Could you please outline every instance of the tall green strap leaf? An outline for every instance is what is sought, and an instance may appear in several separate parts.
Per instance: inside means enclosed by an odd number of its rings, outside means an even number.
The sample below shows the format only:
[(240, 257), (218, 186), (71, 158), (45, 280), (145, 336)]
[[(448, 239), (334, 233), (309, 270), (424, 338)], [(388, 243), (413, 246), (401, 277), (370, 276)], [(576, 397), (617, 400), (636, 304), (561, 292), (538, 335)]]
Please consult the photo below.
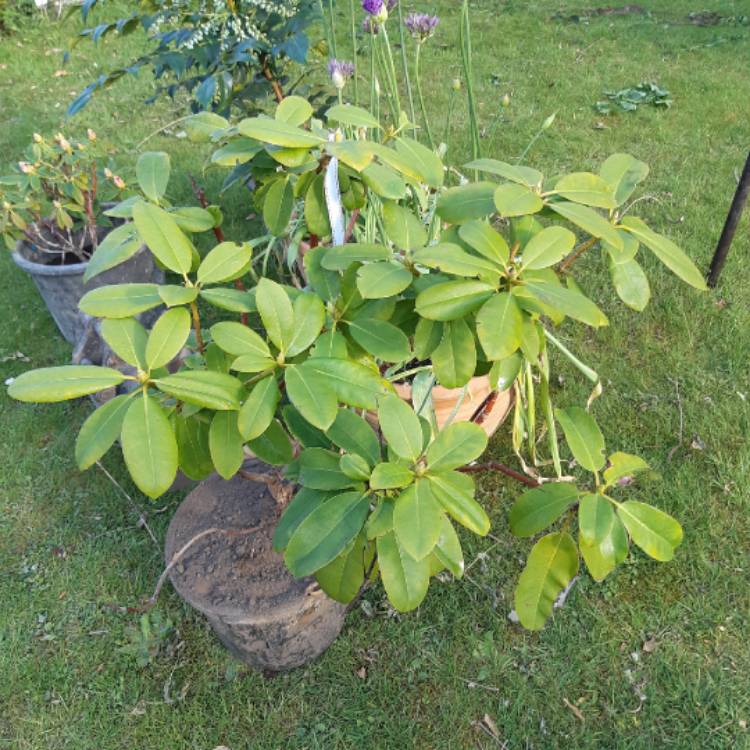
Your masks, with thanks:
[(146, 395), (139, 395), (131, 404), (125, 415), (120, 438), (125, 462), (129, 472), (135, 483), (142, 492), (152, 498), (157, 498), (169, 489), (176, 476), (178, 465), (178, 449), (173, 428), (158, 402), (153, 397)]
[(80, 365), (70, 365), (50, 368), (42, 368), (24, 373), (14, 379), (8, 389), (8, 394), (13, 398), (24, 402), (47, 403), (63, 401), (95, 393), (120, 384), (127, 378), (117, 370), (104, 367)]
[(179, 354), (186, 342), (190, 333), (191, 325), (190, 313), (184, 307), (176, 307), (167, 311), (158, 319), (149, 335), (145, 350), (146, 368), (152, 370), (165, 366)]
[(124, 361), (142, 370), (147, 370), (146, 351), (148, 334), (140, 322), (133, 318), (125, 318), (123, 319), (106, 319), (102, 321), (101, 326), (102, 336), (111, 349)]
[(209, 445), (211, 457), (218, 473), (225, 479), (231, 479), (241, 467), (244, 459), (243, 440), (238, 428), (238, 420), (237, 413), (233, 411), (220, 411), (215, 413), (211, 423), (209, 435)]
[(401, 544), (393, 531), (377, 537), (377, 543), (378, 562), (384, 587), (389, 600), (396, 609), (403, 612), (410, 611), (418, 607), (426, 595), (429, 585), (429, 558), (418, 561), (411, 557)]
[(369, 508), (369, 499), (358, 492), (347, 492), (333, 497), (318, 507), (300, 523), (287, 545), (284, 558), (289, 569), (296, 578), (312, 574), (335, 559), (360, 532), (366, 519)]
[(577, 462), (584, 468), (592, 472), (600, 471), (604, 467), (605, 461), (605, 445), (604, 438), (594, 418), (586, 411), (580, 407), (571, 407), (567, 409), (556, 409), (555, 414), (563, 429), (567, 443)]
[(238, 421), (238, 427), (241, 434), (246, 440), (253, 440), (261, 436), (272, 422), (281, 396), (275, 377), (271, 375), (257, 382), (240, 410)]
[(133, 210), (133, 220), (140, 236), (157, 259), (167, 268), (176, 273), (184, 275), (190, 271), (193, 260), (193, 246), (169, 213), (154, 205), (145, 202), (135, 203)]
[(287, 394), (291, 402), (308, 422), (319, 429), (325, 431), (334, 423), (338, 410), (338, 404), (335, 390), (318, 371), (304, 365), (287, 366), (284, 373)]
[(166, 192), (170, 176), (171, 166), (169, 154), (162, 152), (146, 152), (140, 155), (136, 163), (136, 177), (141, 189), (148, 199), (155, 203), (159, 203)]
[(439, 432), (435, 440), (430, 446), (427, 452), (427, 461), (429, 472), (439, 473), (465, 466), (475, 460), (486, 450), (488, 439), (487, 435), (480, 426), (469, 422), (453, 423)]
[(282, 353), (286, 353), (288, 347), (294, 335), (294, 314), (292, 304), (286, 292), (281, 285), (267, 278), (262, 278), (257, 285), (256, 300), (258, 310), (269, 338)]
[(439, 540), (443, 529), (444, 510), (433, 496), (429, 482), (425, 479), (418, 479), (415, 483), (409, 486), (395, 501), (393, 517), (393, 527), (399, 542), (411, 557), (416, 560), (422, 560), (432, 552)]
[(578, 572), (579, 566), (578, 552), (574, 540), (567, 532), (558, 532), (542, 537), (532, 549), (515, 591), (515, 609), (522, 625), (531, 630), (538, 630), (542, 628), (552, 612), (554, 601)]
[(509, 516), (509, 524), (513, 534), (520, 537), (530, 537), (545, 529), (555, 521), (577, 500), (578, 490), (574, 485), (562, 483), (549, 483), (528, 491), (518, 498), (511, 509)]
[(434, 373), (439, 383), (446, 388), (459, 388), (467, 384), (474, 374), (476, 369), (477, 356), (474, 336), (467, 322), (463, 318), (445, 323), (443, 327), (443, 336), (441, 342), (432, 354)]
[(396, 395), (390, 394), (381, 398), (378, 410), (378, 417), (381, 430), (390, 448), (400, 457), (412, 461), (416, 461), (422, 453), (422, 430), (417, 416), (409, 405)]
[(477, 336), (488, 359), (494, 361), (507, 358), (517, 351), (521, 344), (523, 316), (521, 309), (516, 300), (510, 293), (502, 292), (491, 297), (482, 307), (477, 314)]
[(485, 511), (474, 498), (474, 482), (468, 475), (453, 471), (449, 471), (438, 474), (429, 474), (427, 478), (430, 483), (434, 495), (450, 516), (459, 523), (480, 536), (485, 536), (490, 530), (490, 521)]
[(617, 512), (620, 519), (627, 529), (634, 543), (651, 557), (657, 560), (665, 562), (672, 560), (675, 551), (682, 541), (683, 533), (681, 526), (674, 518), (659, 509), (644, 503), (636, 501), (628, 501), (618, 506)]
[(83, 424), (77, 436), (75, 447), (75, 456), (77, 464), (80, 470), (86, 470), (100, 459), (112, 446), (120, 434), (125, 415), (130, 405), (131, 395), (124, 394), (115, 397), (94, 411)]

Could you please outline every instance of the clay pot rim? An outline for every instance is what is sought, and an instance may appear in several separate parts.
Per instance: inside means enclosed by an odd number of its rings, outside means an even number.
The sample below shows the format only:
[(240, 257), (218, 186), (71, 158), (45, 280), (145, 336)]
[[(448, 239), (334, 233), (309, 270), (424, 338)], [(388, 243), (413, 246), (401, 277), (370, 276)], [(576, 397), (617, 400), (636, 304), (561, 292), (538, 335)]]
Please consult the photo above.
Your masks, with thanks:
[[(433, 398), (442, 399), (448, 399), (459, 396), (463, 392), (463, 387), (455, 388), (447, 388), (436, 383), (432, 388)], [(475, 387), (467, 390), (469, 396), (472, 390), (479, 391), (486, 389), (489, 395), (492, 391), (488, 375), (473, 376), (467, 385)], [(399, 395), (410, 397), (412, 388), (410, 383), (395, 383), (394, 386)]]

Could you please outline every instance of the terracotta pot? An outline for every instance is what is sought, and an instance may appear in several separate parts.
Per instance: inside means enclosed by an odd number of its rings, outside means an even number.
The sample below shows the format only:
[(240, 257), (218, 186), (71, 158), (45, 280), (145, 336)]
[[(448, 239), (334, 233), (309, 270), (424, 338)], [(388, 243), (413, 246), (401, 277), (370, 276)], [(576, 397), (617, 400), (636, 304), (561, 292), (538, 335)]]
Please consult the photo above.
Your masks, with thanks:
[[(308, 663), (323, 653), (338, 635), (344, 623), (346, 608), (325, 595), (312, 577), (295, 579), (287, 569), (282, 556), (272, 550), (272, 537), (280, 512), (266, 485), (236, 476), (228, 481), (213, 475), (191, 492), (179, 507), (169, 526), (165, 548), (165, 559), (168, 565), (177, 552), (198, 535), (210, 529), (224, 529), (235, 534), (209, 533), (191, 545), (171, 571), (170, 578), (180, 596), (205, 615), (216, 634), (233, 655), (258, 669), (275, 672), (290, 670)], [(267, 465), (254, 460), (245, 464), (246, 470), (261, 473), (271, 470)]]
[[(482, 426), (489, 436), (493, 435), (506, 418), (513, 404), (513, 392), (509, 390), (502, 392), (492, 391), (488, 375), (473, 377), (468, 385), (464, 398), (454, 417), (453, 422), (472, 421)], [(432, 399), (438, 425), (441, 429), (450, 417), (463, 393), (464, 388), (450, 389), (437, 385), (432, 389)], [(398, 383), (394, 385), (399, 396), (411, 404), (412, 392), (411, 385)]]

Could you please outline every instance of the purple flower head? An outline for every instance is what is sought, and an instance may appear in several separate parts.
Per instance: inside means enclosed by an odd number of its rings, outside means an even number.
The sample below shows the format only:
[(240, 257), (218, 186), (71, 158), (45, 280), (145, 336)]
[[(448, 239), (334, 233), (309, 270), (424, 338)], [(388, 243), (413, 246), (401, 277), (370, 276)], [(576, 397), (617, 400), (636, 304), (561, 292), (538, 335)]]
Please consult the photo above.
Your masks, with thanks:
[(414, 38), (421, 42), (423, 42), (434, 34), (435, 29), (439, 23), (439, 17), (421, 13), (410, 13), (404, 20), (405, 25)]
[(398, 0), (362, 0), (362, 7), (364, 11), (378, 21), (385, 22), (388, 17), (388, 12), (396, 6)]
[(335, 87), (339, 90), (343, 89), (347, 81), (354, 75), (355, 69), (354, 64), (350, 62), (331, 59), (328, 64), (328, 72)]

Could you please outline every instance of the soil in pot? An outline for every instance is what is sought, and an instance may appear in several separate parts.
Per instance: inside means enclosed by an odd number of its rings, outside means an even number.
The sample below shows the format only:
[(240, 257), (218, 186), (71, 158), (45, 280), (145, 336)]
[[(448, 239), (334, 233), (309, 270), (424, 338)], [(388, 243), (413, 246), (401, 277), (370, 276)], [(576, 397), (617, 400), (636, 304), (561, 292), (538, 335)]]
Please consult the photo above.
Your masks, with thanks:
[[(170, 577), (175, 589), (189, 604), (203, 613), (220, 639), (233, 655), (258, 669), (274, 672), (290, 670), (314, 660), (333, 642), (343, 626), (346, 607), (326, 597), (313, 578), (294, 579), (284, 564), (283, 557), (272, 550), (272, 537), (281, 510), (266, 484), (236, 476), (228, 482), (215, 475), (203, 482), (187, 496), (172, 519), (166, 538), (165, 559), (168, 564), (191, 540), (195, 540), (171, 570)], [(245, 463), (245, 470), (256, 473), (268, 473), (271, 468), (256, 460)]]

